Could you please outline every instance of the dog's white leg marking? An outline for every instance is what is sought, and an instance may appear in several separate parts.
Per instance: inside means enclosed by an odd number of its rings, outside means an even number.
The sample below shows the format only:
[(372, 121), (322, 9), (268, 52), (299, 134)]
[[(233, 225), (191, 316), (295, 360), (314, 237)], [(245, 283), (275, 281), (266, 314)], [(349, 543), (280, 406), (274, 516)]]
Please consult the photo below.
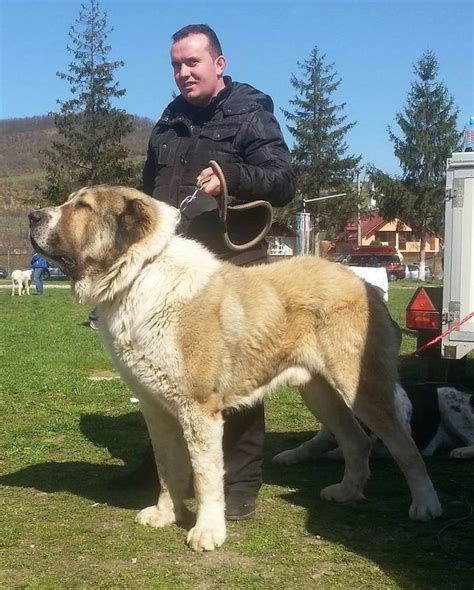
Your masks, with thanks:
[(222, 441), (223, 433), (223, 420), (220, 413), (208, 417), (201, 413), (194, 416), (190, 422), (188, 415), (189, 431), (184, 433), (187, 439), (190, 458), (193, 469), (195, 496), (198, 504), (196, 525), (188, 532), (187, 542), (194, 551), (211, 551), (224, 543), (226, 536), (224, 486), (224, 475)]
[[(429, 477), (423, 460), (413, 440), (403, 425), (393, 403), (392, 394), (384, 388), (383, 384), (373, 380), (369, 383), (372, 390), (372, 396), (369, 400), (362, 396), (357, 399), (354, 409), (358, 417), (381, 439), (396, 461), (405, 476), (411, 492), (412, 502), (409, 512), (410, 519), (426, 521), (441, 516), (442, 510), (437, 494)], [(378, 399), (382, 402), (378, 404), (372, 403), (374, 399)]]
[(272, 461), (276, 464), (289, 465), (295, 464), (301, 462), (315, 460), (319, 458), (327, 452), (337, 448), (337, 443), (335, 437), (323, 426), (319, 432), (311, 439), (307, 441), (295, 448), (284, 451), (274, 456)]
[(161, 490), (157, 504), (146, 508), (140, 511), (135, 518), (135, 522), (154, 527), (164, 527), (184, 518), (188, 512), (184, 504), (185, 499), (189, 485), (191, 470), (188, 454), (181, 428), (177, 420), (166, 412), (158, 405), (150, 405), (142, 400), (141, 407), (148, 429), (155, 453), (155, 458), (161, 485)]
[(302, 389), (302, 396), (307, 406), (325, 425), (334, 435), (344, 456), (345, 462), (345, 471), (341, 483), (326, 487), (321, 492), (321, 498), (328, 501), (345, 502), (364, 498), (363, 491), (370, 474), (369, 465), (369, 457), (371, 445), (369, 439), (340, 395), (322, 378), (317, 377)]

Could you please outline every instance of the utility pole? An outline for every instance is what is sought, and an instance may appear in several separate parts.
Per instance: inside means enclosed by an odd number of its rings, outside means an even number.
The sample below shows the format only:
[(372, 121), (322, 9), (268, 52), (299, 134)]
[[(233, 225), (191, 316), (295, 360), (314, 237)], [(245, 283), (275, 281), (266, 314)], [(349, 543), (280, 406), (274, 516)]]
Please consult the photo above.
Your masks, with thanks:
[(357, 187), (358, 203), (357, 224), (357, 245), (360, 246), (362, 241), (361, 224), (360, 204), (361, 188), (360, 177), (360, 173), (361, 172), (357, 171)]

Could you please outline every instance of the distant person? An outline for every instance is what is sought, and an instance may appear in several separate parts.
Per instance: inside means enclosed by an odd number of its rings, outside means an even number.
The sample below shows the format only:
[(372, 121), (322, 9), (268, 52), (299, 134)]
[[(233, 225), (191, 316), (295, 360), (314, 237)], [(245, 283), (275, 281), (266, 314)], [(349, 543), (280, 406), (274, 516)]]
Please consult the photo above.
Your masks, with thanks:
[(35, 252), (31, 260), (31, 266), (33, 269), (33, 278), (35, 285), (37, 295), (42, 295), (44, 290), (43, 282), (43, 278), (47, 271), (48, 264), (46, 259), (36, 252)]

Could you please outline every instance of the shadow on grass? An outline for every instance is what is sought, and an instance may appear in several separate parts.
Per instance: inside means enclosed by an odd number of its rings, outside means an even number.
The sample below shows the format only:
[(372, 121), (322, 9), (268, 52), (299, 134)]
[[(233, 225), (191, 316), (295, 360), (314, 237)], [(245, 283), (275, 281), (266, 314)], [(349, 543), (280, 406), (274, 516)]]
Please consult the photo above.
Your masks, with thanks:
[(85, 438), (100, 448), (106, 448), (112, 457), (122, 460), (126, 465), (97, 464), (79, 461), (58, 462), (54, 461), (32, 465), (13, 473), (0, 477), (0, 484), (9, 486), (28, 487), (50, 493), (66, 491), (99, 503), (105, 503), (120, 508), (139, 509), (157, 502), (157, 487), (152, 485), (128, 485), (123, 480), (140, 462), (147, 443), (147, 436), (143, 419), (139, 411), (117, 416), (107, 416), (96, 414), (87, 414), (80, 417), (80, 428)]
[[(342, 480), (343, 464), (327, 460), (290, 466), (275, 466), (270, 460), (277, 452), (302, 443), (312, 436), (313, 432), (291, 433), (268, 432), (266, 437), (265, 450), (264, 483), (283, 488), (278, 498), (291, 505), (303, 506), (307, 511), (306, 528), (309, 533), (336, 544), (375, 563), (394, 580), (400, 588), (472, 588), (473, 568), (444, 552), (438, 544), (437, 533), (451, 519), (463, 516), (467, 509), (465, 500), (471, 498), (474, 487), (474, 473), (472, 462), (455, 462), (442, 457), (431, 459), (428, 463), (431, 476), (443, 502), (445, 514), (441, 520), (425, 523), (411, 522), (408, 517), (410, 497), (404, 478), (393, 461), (388, 459), (372, 461), (372, 477), (366, 489), (367, 500), (343, 505), (329, 504), (320, 500), (319, 493), (322, 488)], [(156, 492), (149, 488), (137, 487), (116, 491), (109, 487), (114, 478), (127, 473), (132, 466), (139, 464), (146, 442), (146, 431), (139, 412), (134, 412), (121, 416), (83, 415), (79, 424), (84, 436), (96, 446), (107, 449), (113, 457), (123, 460), (129, 467), (99, 464), (77, 461), (44, 463), (30, 466), (0, 478), (2, 485), (34, 488), (49, 493), (66, 491), (93, 501), (117, 507), (137, 510), (156, 502)], [(471, 559), (472, 528), (454, 530), (444, 539), (453, 554)], [(261, 500), (259, 512), (265, 518), (265, 504)]]
[(14, 473), (4, 475), (0, 477), (0, 484), (6, 486), (27, 487), (49, 493), (68, 492), (95, 502), (121, 508), (134, 509), (138, 510), (156, 502), (157, 494), (149, 488), (141, 489), (114, 490), (108, 488), (108, 482), (116, 477), (124, 475), (125, 470), (118, 466), (90, 463), (78, 461), (70, 461), (66, 462), (47, 462), (28, 466)]
[(270, 460), (274, 454), (302, 443), (312, 437), (311, 433), (267, 433), (265, 464), (265, 483), (281, 486), (288, 489), (279, 496), (285, 502), (307, 508), (306, 528), (311, 534), (343, 546), (348, 550), (371, 560), (393, 578), (401, 588), (443, 588), (472, 589), (474, 576), (472, 549), (474, 530), (472, 519), (466, 526), (453, 527), (442, 536), (442, 547), (438, 541), (438, 533), (450, 521), (468, 515), (474, 498), (474, 473), (472, 461), (454, 461), (445, 456), (438, 456), (426, 460), (429, 472), (443, 505), (444, 514), (441, 519), (425, 523), (411, 521), (407, 515), (411, 499), (405, 479), (392, 458), (372, 460), (371, 465), (372, 476), (365, 490), (366, 500), (340, 505), (321, 501), (319, 495), (322, 488), (341, 481), (343, 473), (343, 464), (326, 459), (290, 466), (273, 465)]

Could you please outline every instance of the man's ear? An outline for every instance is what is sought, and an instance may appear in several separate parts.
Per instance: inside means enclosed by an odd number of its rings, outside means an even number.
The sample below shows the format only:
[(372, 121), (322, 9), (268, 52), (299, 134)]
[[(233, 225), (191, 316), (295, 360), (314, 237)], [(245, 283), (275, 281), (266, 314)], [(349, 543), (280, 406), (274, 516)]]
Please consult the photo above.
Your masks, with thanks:
[(216, 73), (220, 78), (223, 74), (224, 70), (226, 66), (226, 62), (225, 57), (221, 55), (215, 61)]

